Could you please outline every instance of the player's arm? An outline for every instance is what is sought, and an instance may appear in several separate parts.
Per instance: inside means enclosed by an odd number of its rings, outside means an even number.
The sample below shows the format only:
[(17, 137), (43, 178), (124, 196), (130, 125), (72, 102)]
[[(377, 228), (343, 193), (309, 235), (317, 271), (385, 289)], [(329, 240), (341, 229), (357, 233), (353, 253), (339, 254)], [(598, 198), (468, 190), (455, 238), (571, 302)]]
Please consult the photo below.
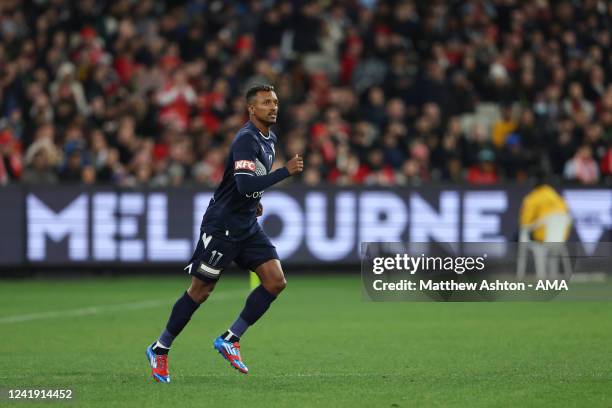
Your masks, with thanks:
[(255, 163), (258, 146), (254, 139), (245, 135), (241, 139), (237, 141), (234, 147), (233, 157), (234, 163), (234, 174), (238, 191), (242, 194), (247, 194), (264, 190), (273, 185), (298, 172), (302, 171), (303, 167), (303, 160), (297, 157), (289, 161), (286, 166), (278, 169), (266, 175), (259, 176), (255, 174), (256, 167)]
[(289, 171), (284, 167), (274, 171), (269, 174), (261, 176), (257, 176), (253, 171), (253, 174), (249, 174), (245, 172), (239, 173), (235, 173), (235, 178), (238, 191), (242, 194), (247, 194), (263, 190), (281, 181), (290, 176)]

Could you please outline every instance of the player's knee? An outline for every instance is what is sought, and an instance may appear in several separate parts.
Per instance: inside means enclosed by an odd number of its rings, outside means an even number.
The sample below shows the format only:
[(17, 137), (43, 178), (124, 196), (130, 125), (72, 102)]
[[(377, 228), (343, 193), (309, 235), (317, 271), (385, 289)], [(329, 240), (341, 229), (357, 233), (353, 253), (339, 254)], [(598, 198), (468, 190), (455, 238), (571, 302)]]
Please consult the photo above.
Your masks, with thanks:
[(283, 276), (283, 278), (279, 280), (278, 284), (278, 288), (277, 288), (279, 293), (283, 291), (287, 286), (287, 282), (285, 278)]
[(193, 290), (189, 289), (189, 294), (190, 296), (194, 301), (195, 302), (200, 304), (206, 301), (212, 291), (212, 289), (204, 288), (205, 289)]
[(276, 295), (280, 294), (286, 287), (287, 283), (284, 277), (283, 277), (276, 279), (269, 283), (268, 291), (273, 294)]
[(274, 259), (265, 263), (259, 267), (256, 271), (261, 280), (263, 287), (270, 293), (276, 296), (282, 292), (286, 288), (287, 284), (283, 271), (278, 260)]
[(202, 303), (207, 300), (209, 296), (214, 289), (215, 285), (214, 283), (209, 283), (203, 282), (197, 279), (194, 279), (188, 291), (189, 296), (197, 303)]
[(188, 294), (191, 299), (195, 302), (199, 304), (202, 303), (206, 300), (207, 296), (204, 295), (200, 290), (192, 288), (194, 287), (192, 285), (187, 291)]

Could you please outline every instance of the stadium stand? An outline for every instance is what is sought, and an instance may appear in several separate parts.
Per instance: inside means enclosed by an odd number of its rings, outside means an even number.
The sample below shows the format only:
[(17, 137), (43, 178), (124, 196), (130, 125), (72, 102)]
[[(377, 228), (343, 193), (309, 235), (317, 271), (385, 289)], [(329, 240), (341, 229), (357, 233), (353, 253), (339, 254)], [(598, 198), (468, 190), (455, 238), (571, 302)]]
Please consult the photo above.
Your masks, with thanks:
[(590, 184), (612, 184), (612, 3), (601, 1), (524, 1), (504, 0), (434, 1), (191, 1), (2, 0), (0, 10), (0, 184), (108, 183), (125, 187), (194, 185), (215, 186), (222, 176), (225, 155), (234, 132), (246, 121), (244, 92), (247, 87), (257, 82), (274, 84), (282, 105), (276, 131), (283, 143), (279, 161), (298, 153), (305, 155), (306, 170), (299, 182), (314, 186), (322, 183), (384, 185), (418, 185), (430, 181), (463, 182), (478, 184), (528, 180), (541, 166), (562, 181)]

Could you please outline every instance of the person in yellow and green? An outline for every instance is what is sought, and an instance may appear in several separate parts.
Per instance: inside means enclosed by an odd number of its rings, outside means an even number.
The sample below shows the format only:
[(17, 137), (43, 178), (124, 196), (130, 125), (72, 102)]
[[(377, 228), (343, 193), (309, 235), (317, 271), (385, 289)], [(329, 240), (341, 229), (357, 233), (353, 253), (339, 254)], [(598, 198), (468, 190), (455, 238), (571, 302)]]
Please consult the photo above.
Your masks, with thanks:
[[(543, 172), (540, 172), (536, 186), (523, 200), (520, 212), (521, 242), (526, 238), (536, 241), (543, 242), (565, 242), (568, 238), (571, 226), (571, 218), (567, 204), (554, 188), (547, 183), (546, 176)], [(553, 221), (561, 222), (565, 226), (556, 234), (551, 234), (550, 229), (557, 229), (561, 226), (553, 225)], [(526, 237), (524, 237), (526, 233), (530, 234)]]
[(517, 276), (520, 280), (525, 277), (528, 252), (533, 252), (536, 276), (538, 279), (549, 278), (557, 276), (558, 266), (560, 261), (565, 274), (569, 275), (571, 271), (567, 250), (564, 244), (568, 239), (571, 228), (572, 221), (567, 204), (561, 195), (547, 183), (545, 172), (539, 172), (536, 186), (523, 200), (519, 218), (520, 228), (520, 240), (517, 265)]

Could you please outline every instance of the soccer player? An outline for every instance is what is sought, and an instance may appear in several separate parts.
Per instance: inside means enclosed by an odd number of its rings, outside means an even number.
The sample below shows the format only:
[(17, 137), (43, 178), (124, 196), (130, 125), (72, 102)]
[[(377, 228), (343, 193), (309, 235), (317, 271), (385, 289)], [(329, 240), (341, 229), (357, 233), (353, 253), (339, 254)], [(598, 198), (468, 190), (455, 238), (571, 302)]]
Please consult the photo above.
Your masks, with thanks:
[(192, 277), (190, 288), (175, 302), (165, 329), (157, 340), (147, 348), (146, 352), (152, 371), (153, 378), (159, 382), (170, 382), (167, 359), (171, 345), (189, 321), (193, 314), (212, 292), (223, 270), (233, 261), (245, 269), (255, 271), (262, 283), (250, 293), (243, 309), (232, 325), (212, 343), (214, 347), (235, 369), (246, 374), (249, 370), (241, 358), (239, 340), (249, 327), (256, 323), (286, 286), (285, 278), (276, 250), (255, 219), (264, 211), (260, 201), (264, 189), (303, 171), (303, 159), (297, 155), (286, 163), (285, 167), (271, 171), (274, 160), (277, 137), (269, 128), (277, 121), (278, 99), (272, 86), (258, 85), (249, 89), (246, 96), (250, 121), (239, 130), (232, 143), (223, 178), (215, 192), (203, 217), (200, 237), (193, 255), (185, 269)]

